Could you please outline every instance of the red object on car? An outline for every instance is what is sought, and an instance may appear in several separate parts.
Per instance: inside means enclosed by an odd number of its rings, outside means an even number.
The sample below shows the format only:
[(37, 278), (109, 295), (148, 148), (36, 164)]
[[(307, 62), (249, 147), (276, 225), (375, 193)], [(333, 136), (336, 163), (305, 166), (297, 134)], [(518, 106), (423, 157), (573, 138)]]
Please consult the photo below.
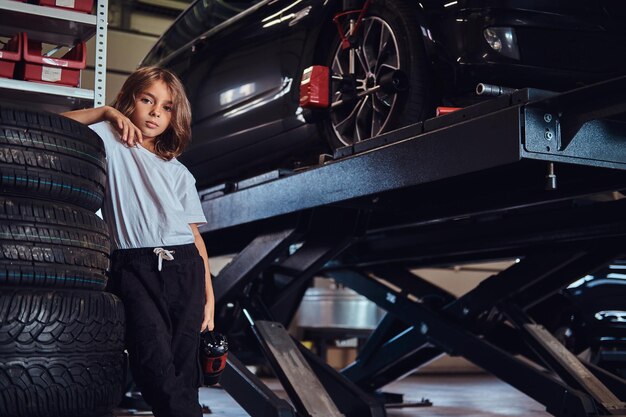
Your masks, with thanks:
[(440, 116), (448, 114), (461, 109), (463, 108), (459, 107), (443, 107), (441, 106), (436, 108), (436, 116)]
[(85, 42), (80, 42), (76, 45), (61, 58), (46, 57), (42, 55), (42, 42), (29, 40), (27, 34), (23, 32), (23, 55), (24, 63), (21, 75), (23, 80), (57, 84), (75, 87), (79, 85), (80, 81), (80, 70), (86, 68), (86, 47)]
[(300, 87), (300, 106), (303, 108), (327, 108), (330, 104), (330, 72), (329, 68), (325, 66), (315, 65), (304, 70)]
[(21, 59), (22, 51), (22, 39), (20, 34), (16, 34), (2, 47), (0, 44), (0, 77), (9, 78), (13, 78), (16, 64)]

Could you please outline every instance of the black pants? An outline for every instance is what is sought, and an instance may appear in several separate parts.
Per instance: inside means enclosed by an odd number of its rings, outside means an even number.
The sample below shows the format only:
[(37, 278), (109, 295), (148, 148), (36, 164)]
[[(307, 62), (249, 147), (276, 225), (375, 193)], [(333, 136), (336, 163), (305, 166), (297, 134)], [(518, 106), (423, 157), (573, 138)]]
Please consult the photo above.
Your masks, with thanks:
[(154, 417), (201, 417), (202, 413), (198, 398), (198, 389), (201, 384), (202, 373), (198, 355), (200, 332), (203, 317), (205, 298), (205, 273), (204, 264), (194, 244), (163, 248), (174, 251), (174, 261), (163, 260), (162, 270), (158, 271), (158, 258), (150, 248), (119, 250), (112, 253), (111, 260), (111, 276), (109, 282), (109, 290), (121, 298), (125, 306), (127, 346), (132, 374), (146, 401), (153, 409)]

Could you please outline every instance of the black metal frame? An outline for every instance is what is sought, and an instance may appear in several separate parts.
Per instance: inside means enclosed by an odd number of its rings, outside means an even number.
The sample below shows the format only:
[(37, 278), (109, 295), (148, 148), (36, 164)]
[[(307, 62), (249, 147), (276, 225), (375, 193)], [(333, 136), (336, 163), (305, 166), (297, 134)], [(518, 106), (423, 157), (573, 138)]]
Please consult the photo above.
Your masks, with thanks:
[[(379, 148), (348, 156), (328, 164), (263, 183), (254, 183), (253, 187), (233, 185), (232, 192), (222, 195), (200, 191), (208, 221), (200, 230), (207, 233), (331, 204), (344, 204), (351, 200), (372, 197), (398, 190), (406, 197), (408, 190), (446, 179), (457, 178), (448, 185), (464, 188), (468, 185), (467, 175), (485, 172), (489, 175), (474, 188), (490, 190), (501, 169), (508, 176), (519, 173), (526, 184), (533, 183), (526, 165), (519, 161), (537, 161), (572, 164), (586, 167), (620, 169), (626, 168), (626, 147), (622, 146), (626, 127), (622, 121), (600, 118), (611, 116), (621, 109), (619, 91), (624, 91), (626, 81), (624, 77), (615, 80), (578, 90), (564, 95), (545, 98), (545, 93), (527, 89), (491, 102), (481, 104), (424, 122), (419, 129), (408, 127), (389, 134), (394, 140), (384, 137), (371, 139), (375, 145), (388, 144)], [(578, 111), (570, 105), (562, 116), (567, 120), (576, 119), (579, 129), (569, 128), (567, 138), (561, 141), (562, 131), (559, 115), (569, 99), (588, 100), (600, 107), (594, 113), (586, 106)], [(607, 173), (600, 170), (582, 171), (592, 176), (581, 181), (591, 180), (595, 188), (601, 184), (595, 177)], [(559, 193), (536, 196), (540, 204), (566, 197)], [(546, 185), (547, 166), (542, 164), (541, 185)], [(594, 98), (597, 94), (605, 94), (600, 104)], [(582, 191), (570, 190), (568, 194), (586, 192), (586, 186)], [(583, 123), (592, 113), (596, 119)], [(517, 165), (512, 171), (505, 169), (512, 164)], [(548, 140), (546, 133), (552, 133), (552, 139)], [(546, 150), (550, 143), (556, 144)]]
[[(363, 294), (388, 311), (354, 363), (339, 375), (303, 348), (299, 350), (341, 413), (347, 416), (384, 416), (384, 406), (369, 394), (443, 353), (462, 355), (545, 405), (548, 411), (557, 416), (606, 415), (624, 413), (626, 383), (566, 354), (525, 312), (577, 278), (601, 266), (626, 250), (626, 201), (601, 201), (597, 194), (626, 189), (626, 124), (614, 115), (625, 111), (621, 96), (626, 77), (560, 95), (529, 89), (385, 135), (340, 151), (335, 162), (285, 177), (274, 175), (269, 182), (253, 179), (221, 191), (207, 190), (202, 204), (210, 222), (201, 228), (211, 252), (233, 251), (239, 254), (214, 280), (218, 317), (243, 355), (251, 334), (248, 322), (263, 320), (288, 326), (313, 275), (324, 274)], [(447, 264), (519, 256), (522, 261), (491, 277), (459, 299), (409, 272), (411, 266)], [(264, 406), (250, 413), (254, 416), (284, 415), (284, 405), (266, 393), (259, 380), (246, 375), (240, 362), (229, 363), (227, 388), (243, 405), (263, 401)], [(284, 365), (272, 352), (272, 335), (256, 331), (256, 337), (277, 374)], [(299, 380), (283, 375), (282, 381), (296, 405)], [(524, 354), (536, 367), (513, 355)], [(296, 415), (307, 414), (306, 408), (297, 407)]]
[(229, 392), (229, 393), (247, 413), (253, 416), (276, 417), (296, 417), (295, 409), (285, 400), (278, 397), (257, 377), (240, 361), (231, 353), (227, 361), (227, 365), (220, 379), (220, 385)]
[[(410, 327), (400, 333), (393, 334), (383, 342), (376, 340), (365, 358), (359, 357), (353, 365), (344, 371), (345, 375), (367, 390), (378, 389), (395, 378), (413, 370), (444, 353), (463, 356), (545, 405), (547, 410), (557, 416), (594, 414), (599, 415), (622, 413), (624, 404), (591, 398), (602, 384), (598, 380), (586, 386), (580, 381), (589, 381), (589, 375), (584, 373), (583, 368), (556, 366), (555, 357), (562, 357), (563, 353), (549, 344), (538, 346), (537, 337), (530, 334), (526, 326), (533, 322), (523, 311), (569, 283), (573, 274), (585, 274), (605, 264), (615, 257), (626, 244), (626, 240), (610, 238), (602, 242), (595, 239), (588, 249), (581, 245), (574, 249), (530, 255), (508, 269), (482, 282), (478, 287), (459, 299), (451, 302), (442, 308), (429, 308), (423, 298), (432, 293), (410, 292), (396, 285), (397, 267), (392, 267), (387, 271), (379, 266), (376, 273), (353, 270), (333, 270), (326, 272), (337, 281), (363, 294)], [(519, 327), (522, 337), (534, 350), (534, 355), (527, 355), (540, 365), (547, 364), (547, 369), (556, 371), (567, 383), (563, 383), (551, 373), (537, 371), (536, 367), (520, 361), (509, 352), (509, 345), (495, 337), (488, 337), (493, 327), (506, 326), (511, 323)], [(502, 315), (509, 315), (510, 322), (504, 320)]]

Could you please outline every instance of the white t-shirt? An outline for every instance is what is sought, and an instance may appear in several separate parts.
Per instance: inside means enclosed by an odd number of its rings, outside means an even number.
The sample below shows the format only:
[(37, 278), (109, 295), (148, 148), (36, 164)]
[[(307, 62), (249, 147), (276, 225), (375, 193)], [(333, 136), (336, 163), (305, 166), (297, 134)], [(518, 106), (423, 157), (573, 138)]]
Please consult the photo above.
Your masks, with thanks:
[(108, 173), (107, 177), (108, 181), (102, 213), (110, 231), (113, 249), (161, 247), (193, 243), (194, 237), (189, 223), (207, 223), (195, 186), (195, 179), (185, 166), (175, 159), (165, 161), (140, 145), (130, 148), (123, 144), (117, 131), (106, 121), (88, 126), (102, 138), (105, 147)]

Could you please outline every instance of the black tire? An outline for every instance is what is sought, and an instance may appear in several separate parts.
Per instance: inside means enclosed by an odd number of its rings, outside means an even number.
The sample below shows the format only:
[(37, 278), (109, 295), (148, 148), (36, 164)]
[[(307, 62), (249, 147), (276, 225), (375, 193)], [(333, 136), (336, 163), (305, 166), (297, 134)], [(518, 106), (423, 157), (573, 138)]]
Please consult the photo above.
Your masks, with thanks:
[(0, 200), (0, 284), (92, 289), (101, 290), (105, 288), (110, 244), (105, 223), (93, 213), (81, 208), (35, 200), (2, 196)]
[(124, 353), (119, 353), (68, 355), (64, 357), (47, 355), (37, 356), (15, 356), (3, 355), (0, 365), (0, 415), (6, 417), (88, 417), (105, 415), (119, 403), (123, 394), (122, 386), (124, 370)]
[(54, 356), (62, 354), (123, 352), (124, 347), (124, 312), (121, 300), (111, 293), (95, 291), (80, 291), (31, 289), (17, 289), (3, 288), (0, 294), (0, 356), (11, 355), (33, 355), (50, 354)]
[[(361, 62), (369, 62), (369, 84), (379, 84), (382, 66), (386, 67), (388, 72), (397, 62), (397, 68), (402, 71), (407, 78), (408, 90), (388, 94), (381, 90), (366, 96), (353, 103), (331, 109), (330, 116), (321, 122), (321, 129), (332, 150), (365, 140), (382, 133), (426, 119), (434, 114), (431, 70), (430, 61), (425, 50), (418, 16), (419, 10), (416, 2), (400, 0), (375, 0), (371, 4), (358, 32), (361, 46), (369, 45), (368, 40), (376, 34), (376, 28), (386, 28), (379, 31), (378, 36), (388, 29), (395, 36), (388, 37), (380, 51), (369, 52), (372, 57), (376, 54), (376, 59), (365, 59)], [(336, 33), (325, 63), (336, 74), (340, 72), (335, 57), (337, 53), (340, 62), (347, 57), (347, 51), (340, 51), (339, 37)], [(342, 98), (340, 92), (340, 83), (334, 79), (331, 86), (332, 103)], [(368, 80), (365, 67), (357, 58), (356, 77)], [(349, 118), (352, 109), (362, 105), (362, 110), (356, 111), (354, 125)], [(395, 44), (397, 59), (392, 59), (393, 55), (390, 51)], [(349, 73), (345, 65), (340, 65), (344, 73)], [(371, 49), (361, 47), (360, 53)]]
[(2, 106), (0, 112), (0, 193), (27, 196), (67, 202), (95, 211), (102, 206), (106, 176), (104, 146), (99, 136), (86, 126), (57, 114), (13, 108)]
[(30, 288), (19, 289), (4, 288), (0, 294), (0, 390), (0, 415), (4, 417), (82, 417), (101, 416), (110, 412), (122, 399), (126, 359), (123, 351), (124, 317), (122, 304), (118, 298), (109, 293), (90, 291), (50, 290)]

